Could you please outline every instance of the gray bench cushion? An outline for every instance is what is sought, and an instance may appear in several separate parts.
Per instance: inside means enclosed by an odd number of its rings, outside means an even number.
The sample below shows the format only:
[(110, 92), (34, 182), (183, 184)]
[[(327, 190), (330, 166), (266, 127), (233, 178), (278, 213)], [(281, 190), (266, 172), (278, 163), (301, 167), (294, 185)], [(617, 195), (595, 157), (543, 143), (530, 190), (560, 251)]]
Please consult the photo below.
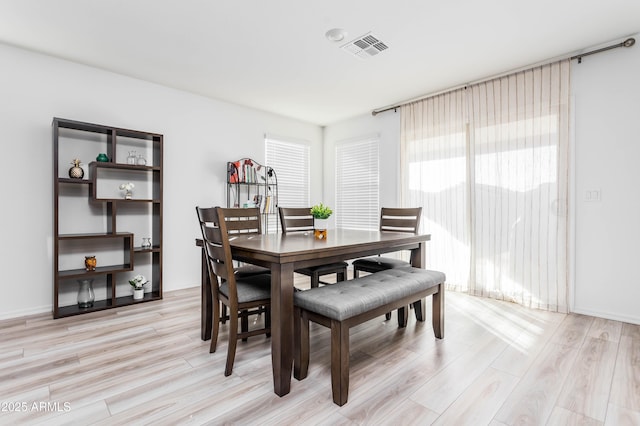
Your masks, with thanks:
[(329, 318), (341, 321), (427, 289), (445, 282), (445, 273), (421, 269), (409, 266), (379, 272), (357, 279), (341, 282), (336, 285), (321, 287), (294, 293), (294, 304), (306, 310), (311, 311)]

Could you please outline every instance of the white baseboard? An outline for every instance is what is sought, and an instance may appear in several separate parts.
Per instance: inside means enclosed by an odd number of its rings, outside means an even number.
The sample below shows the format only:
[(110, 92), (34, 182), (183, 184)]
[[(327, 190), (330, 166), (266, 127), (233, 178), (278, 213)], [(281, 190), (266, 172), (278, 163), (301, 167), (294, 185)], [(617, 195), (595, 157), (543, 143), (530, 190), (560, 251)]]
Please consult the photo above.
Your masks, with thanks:
[(53, 309), (52, 305), (47, 305), (49, 306), (44, 306), (26, 309), (0, 313), (0, 320), (11, 319), (33, 315), (39, 314), (46, 313), (52, 314)]
[(640, 325), (640, 317), (633, 317), (622, 315), (616, 313), (595, 311), (590, 310), (586, 309), (573, 308), (572, 313), (587, 315), (612, 320), (623, 322), (627, 323)]

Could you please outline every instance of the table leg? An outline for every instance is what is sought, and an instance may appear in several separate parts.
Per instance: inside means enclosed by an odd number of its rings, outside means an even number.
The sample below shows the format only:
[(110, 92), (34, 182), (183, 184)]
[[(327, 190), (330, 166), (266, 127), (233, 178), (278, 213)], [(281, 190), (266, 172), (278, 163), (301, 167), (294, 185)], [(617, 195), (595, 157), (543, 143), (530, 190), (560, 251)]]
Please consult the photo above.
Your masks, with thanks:
[[(411, 266), (425, 269), (426, 244), (425, 242), (421, 242), (418, 248), (411, 251)], [(423, 298), (417, 301), (413, 304), (415, 316), (417, 321), (424, 321), (425, 319), (424, 315), (426, 311), (426, 299)]]
[(293, 264), (276, 264), (271, 266), (271, 334), (272, 356), (272, 367), (274, 383), (274, 392), (281, 397), (288, 394), (290, 390), (293, 356), (293, 281), (294, 275)]
[(204, 246), (202, 247), (201, 254), (201, 339), (204, 341), (211, 339), (212, 333), (212, 302), (213, 304), (210, 278), (208, 273), (207, 260)]

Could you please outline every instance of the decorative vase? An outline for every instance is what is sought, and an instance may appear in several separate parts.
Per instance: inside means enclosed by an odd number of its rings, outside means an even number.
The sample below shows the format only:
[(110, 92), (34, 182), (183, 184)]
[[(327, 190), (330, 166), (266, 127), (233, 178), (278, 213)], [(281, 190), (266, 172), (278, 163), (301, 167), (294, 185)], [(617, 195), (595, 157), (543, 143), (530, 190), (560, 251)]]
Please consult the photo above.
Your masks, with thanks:
[(143, 166), (147, 164), (146, 159), (140, 154), (139, 153), (136, 160), (136, 164), (139, 165), (143, 165)]
[(314, 238), (320, 240), (326, 240), (327, 236), (327, 219), (314, 219)]
[(144, 298), (144, 288), (134, 288), (133, 291), (133, 299), (136, 300), (140, 300)]
[(94, 279), (78, 279), (79, 287), (77, 298), (78, 306), (80, 308), (88, 308), (93, 307), (95, 296), (92, 285)]
[(85, 256), (85, 262), (84, 260), (85, 265), (85, 269), (88, 271), (95, 271), (97, 265), (97, 261), (95, 256)]
[(131, 150), (133, 151), (129, 151), (129, 154), (127, 158), (127, 164), (131, 165), (135, 165), (137, 161), (137, 155), (135, 150)]
[(71, 164), (73, 164), (73, 167), (69, 169), (69, 177), (71, 178), (78, 179), (82, 179), (84, 176), (84, 171), (80, 166), (81, 163), (79, 159), (74, 159)]
[(127, 200), (131, 200), (132, 198), (132, 191), (130, 190), (125, 190), (125, 194), (124, 198)]
[(151, 249), (152, 245), (151, 244), (151, 238), (149, 237), (143, 237), (142, 240), (141, 248), (144, 249)]
[(108, 156), (104, 153), (100, 153), (96, 158), (96, 161), (101, 162), (109, 162), (109, 160)]

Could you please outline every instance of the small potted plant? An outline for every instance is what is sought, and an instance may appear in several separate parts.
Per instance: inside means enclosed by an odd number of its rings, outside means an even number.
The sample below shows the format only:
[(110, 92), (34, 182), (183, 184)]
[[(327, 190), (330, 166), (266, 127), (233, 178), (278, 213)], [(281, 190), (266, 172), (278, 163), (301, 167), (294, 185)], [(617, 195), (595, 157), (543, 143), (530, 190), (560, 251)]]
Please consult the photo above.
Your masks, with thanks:
[(314, 218), (314, 237), (317, 239), (327, 239), (327, 220), (333, 212), (329, 207), (321, 203), (313, 206), (310, 211), (311, 214)]
[(127, 182), (129, 183), (124, 183), (119, 186), (119, 189), (125, 191), (125, 199), (129, 200), (132, 199), (132, 190), (133, 190), (135, 186), (132, 182)]
[(148, 283), (147, 279), (142, 275), (136, 275), (135, 277), (129, 280), (129, 284), (133, 287), (133, 296), (134, 300), (138, 300), (143, 299), (144, 295), (144, 285)]

